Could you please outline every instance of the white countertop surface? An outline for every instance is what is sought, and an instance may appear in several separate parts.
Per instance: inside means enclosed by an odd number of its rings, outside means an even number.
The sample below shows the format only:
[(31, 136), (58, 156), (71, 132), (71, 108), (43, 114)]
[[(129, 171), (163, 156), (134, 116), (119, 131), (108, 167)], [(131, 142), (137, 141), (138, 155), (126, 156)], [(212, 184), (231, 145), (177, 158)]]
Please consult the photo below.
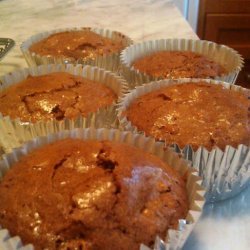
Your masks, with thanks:
[(4, 74), (19, 68), (27, 66), (18, 45), (32, 35), (49, 30), (68, 27), (93, 27), (106, 28), (119, 31), (128, 35), (136, 42), (160, 38), (189, 38), (196, 39), (197, 37), (190, 26), (181, 15), (178, 9), (168, 0), (73, 0), (45, 0), (41, 1), (35, 0), (0, 0), (0, 37), (13, 38), (16, 42), (16, 46), (11, 52), (0, 61), (0, 75)]
[(191, 235), (184, 246), (183, 250), (249, 250), (250, 248), (250, 186), (236, 196), (230, 199), (212, 204), (205, 205), (204, 211), (202, 216)]
[[(0, 0), (0, 37), (7, 37), (16, 40), (16, 47), (0, 61), (0, 76), (14, 70), (27, 66), (23, 58), (19, 47), (20, 43), (32, 35), (38, 33), (53, 29), (67, 27), (75, 27), (88, 26), (104, 28), (120, 31), (128, 35), (136, 42), (153, 39), (164, 38), (188, 38), (197, 39), (196, 35), (177, 9), (170, 0), (165, 0), (89, 0), (44, 0), (40, 1), (34, 0)], [(246, 250), (250, 249), (250, 187), (241, 194), (233, 199), (212, 205), (206, 205), (205, 210), (202, 217), (191, 236), (184, 247), (184, 250), (236, 250)]]

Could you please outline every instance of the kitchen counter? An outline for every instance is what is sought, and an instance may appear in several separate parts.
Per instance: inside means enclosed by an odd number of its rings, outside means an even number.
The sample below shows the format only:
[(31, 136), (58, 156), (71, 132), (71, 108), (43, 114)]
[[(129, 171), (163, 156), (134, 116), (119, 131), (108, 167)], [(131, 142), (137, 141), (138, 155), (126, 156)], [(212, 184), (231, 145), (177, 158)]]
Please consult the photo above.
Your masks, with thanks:
[(6, 56), (0, 62), (0, 76), (11, 71), (27, 66), (18, 45), (32, 35), (49, 30), (71, 27), (93, 27), (106, 28), (119, 31), (128, 35), (136, 42), (147, 40), (162, 38), (186, 38), (197, 39), (196, 35), (177, 9), (171, 1), (167, 0), (138, 0), (136, 1), (128, 0), (46, 0), (42, 1), (32, 0), (0, 0), (0, 36), (14, 39), (17, 42), (15, 48)]
[[(186, 38), (197, 39), (196, 35), (177, 9), (170, 0), (113, 0), (109, 1), (105, 0), (45, 0), (41, 1), (17, 0), (0, 0), (0, 36), (12, 38), (16, 41), (16, 46), (0, 62), (0, 76), (14, 70), (27, 66), (19, 48), (20, 43), (32, 35), (49, 30), (66, 27), (73, 27), (90, 26), (94, 27), (107, 28), (120, 31), (128, 35), (136, 42), (153, 39), (164, 38)], [(249, 249), (250, 243), (250, 187), (235, 198), (219, 203), (206, 205), (202, 218), (198, 223), (194, 231), (184, 247), (184, 250), (228, 250), (232, 249), (243, 250)]]
[(242, 192), (236, 196), (230, 199), (223, 201), (215, 203), (207, 204), (204, 209), (203, 214), (201, 218), (197, 224), (194, 230), (184, 246), (183, 250), (249, 250), (250, 248), (250, 186)]

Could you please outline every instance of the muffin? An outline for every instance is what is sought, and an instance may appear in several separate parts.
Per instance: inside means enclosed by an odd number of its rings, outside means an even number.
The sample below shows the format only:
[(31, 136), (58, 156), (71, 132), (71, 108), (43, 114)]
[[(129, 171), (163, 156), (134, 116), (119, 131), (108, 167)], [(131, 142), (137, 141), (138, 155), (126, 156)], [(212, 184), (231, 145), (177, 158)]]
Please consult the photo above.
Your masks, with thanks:
[(123, 50), (120, 56), (120, 60), (122, 65), (121, 69), (124, 76), (130, 84), (131, 89), (135, 87), (151, 81), (167, 78), (210, 78), (227, 82), (234, 83), (240, 70), (243, 66), (243, 58), (234, 50), (226, 46), (203, 40), (179, 39), (161, 39), (159, 40), (147, 41), (129, 46)]
[(29, 38), (21, 44), (21, 49), (29, 66), (35, 66), (44, 64), (59, 63), (80, 63), (86, 65), (93, 65), (113, 71), (118, 71), (120, 63), (119, 58), (120, 52), (126, 47), (132, 44), (132, 40), (125, 35), (119, 32), (106, 29), (90, 28), (77, 28), (59, 29), (37, 34)]
[(124, 48), (122, 37), (118, 39), (114, 40), (100, 35), (90, 30), (81, 30), (69, 31), (61, 32), (53, 34), (42, 40), (38, 42), (33, 44), (29, 49), (30, 51), (40, 55), (41, 56), (48, 56), (59, 57), (72, 58), (76, 60), (81, 59), (94, 59), (98, 56), (101, 56), (119, 52)]
[(0, 112), (5, 116), (9, 116), (13, 119), (20, 118), (21, 121), (26, 122), (35, 122), (41, 120), (47, 120), (52, 119), (61, 120), (65, 118), (75, 118), (80, 115), (84, 116), (99, 109), (113, 104), (117, 99), (117, 95), (109, 88), (103, 84), (98, 83), (82, 77), (73, 75), (66, 72), (53, 72), (53, 73), (37, 76), (29, 76), (24, 80), (8, 88), (0, 93)]
[(160, 78), (213, 78), (217, 76), (221, 76), (227, 73), (225, 68), (219, 64), (215, 62), (200, 54), (188, 51), (159, 51), (135, 60), (132, 65), (137, 70), (153, 77)]
[(19, 235), (24, 243), (33, 243), (36, 250), (43, 249), (111, 249), (139, 249), (140, 242), (151, 246), (156, 235), (165, 236), (166, 230), (177, 227), (178, 219), (186, 217), (188, 208), (188, 199), (184, 180), (177, 172), (157, 157), (131, 145), (115, 142), (105, 141), (70, 139), (64, 139), (42, 147), (25, 156), (6, 173), (0, 185), (0, 222), (1, 226), (8, 229), (12, 235)]
[[(141, 87), (129, 94), (127, 98), (126, 109), (123, 104), (123, 115), (138, 131), (142, 131), (158, 140), (164, 140), (169, 144), (178, 144), (181, 149), (186, 145), (191, 145), (196, 151), (201, 145), (209, 150), (216, 146), (224, 150), (228, 144), (236, 148), (239, 144), (250, 145), (249, 109), (250, 105), (249, 99), (250, 94), (248, 90), (242, 91), (234, 91), (227, 88), (220, 84), (212, 84), (199, 80), (196, 82), (188, 82), (187, 78), (182, 84), (164, 84), (164, 81), (160, 81), (156, 87), (152, 87), (153, 83), (147, 88), (147, 85)], [(137, 95), (135, 93), (142, 93)]]

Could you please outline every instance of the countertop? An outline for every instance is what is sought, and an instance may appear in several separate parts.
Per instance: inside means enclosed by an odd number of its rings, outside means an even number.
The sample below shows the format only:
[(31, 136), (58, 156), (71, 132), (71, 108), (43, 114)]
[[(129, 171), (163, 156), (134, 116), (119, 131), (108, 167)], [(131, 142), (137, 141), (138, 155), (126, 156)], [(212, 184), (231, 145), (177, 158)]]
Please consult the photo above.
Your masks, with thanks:
[(32, 0), (0, 0), (0, 37), (6, 37), (14, 39), (16, 43), (15, 47), (0, 63), (0, 75), (4, 74), (19, 68), (25, 67), (26, 63), (19, 48), (20, 44), (29, 37), (37, 33), (60, 28), (77, 27), (91, 27), (106, 28), (119, 31), (130, 36), (136, 42), (147, 40), (162, 38), (186, 38), (197, 39), (196, 35), (191, 28), (171, 1), (167, 0), (113, 0), (109, 1), (105, 0), (46, 0), (42, 1)]
[[(153, 39), (164, 38), (186, 38), (197, 39), (196, 35), (192, 29), (171, 1), (167, 0), (113, 0), (109, 1), (105, 0), (45, 0), (41, 1), (17, 0), (0, 0), (0, 37), (7, 37), (16, 40), (16, 47), (0, 61), (0, 76), (17, 69), (27, 66), (19, 48), (20, 43), (32, 35), (49, 30), (66, 27), (76, 27), (87, 26), (105, 28), (120, 31), (128, 35), (136, 42)], [(242, 250), (246, 250), (250, 249), (250, 187), (239, 195), (229, 200), (213, 204), (207, 204), (201, 218), (184, 247), (184, 250), (228, 250), (233, 249)]]

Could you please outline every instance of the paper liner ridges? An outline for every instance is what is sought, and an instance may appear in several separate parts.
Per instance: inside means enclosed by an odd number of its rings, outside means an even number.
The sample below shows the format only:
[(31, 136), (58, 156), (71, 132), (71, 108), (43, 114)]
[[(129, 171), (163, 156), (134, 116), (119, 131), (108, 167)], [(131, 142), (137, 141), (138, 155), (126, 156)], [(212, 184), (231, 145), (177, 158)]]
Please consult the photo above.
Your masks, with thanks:
[(31, 244), (24, 246), (23, 246), (20, 238), (16, 236), (17, 237), (11, 237), (9, 234), (8, 230), (0, 228), (0, 249), (3, 250), (14, 250), (12, 249), (19, 250), (34, 250), (34, 248)]

